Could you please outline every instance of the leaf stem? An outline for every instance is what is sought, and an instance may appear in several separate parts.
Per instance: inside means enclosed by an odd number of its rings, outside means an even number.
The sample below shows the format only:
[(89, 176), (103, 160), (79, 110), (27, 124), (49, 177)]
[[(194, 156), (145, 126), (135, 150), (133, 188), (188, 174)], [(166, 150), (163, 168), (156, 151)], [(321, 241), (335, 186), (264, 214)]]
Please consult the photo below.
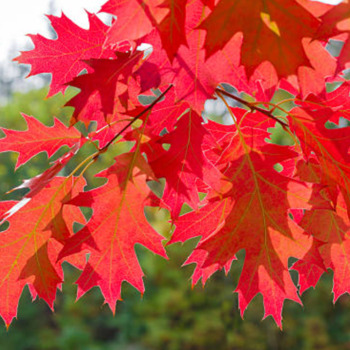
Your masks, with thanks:
[(153, 108), (167, 93), (173, 86), (173, 84), (169, 84), (168, 88), (161, 94), (148, 106), (141, 112), (136, 116), (124, 127), (102, 148), (99, 151), (94, 157), (95, 160), (100, 154), (101, 154), (107, 151), (108, 147), (127, 129), (137, 120), (142, 116)]
[(288, 125), (288, 124), (273, 115), (272, 115), (271, 111), (268, 111), (256, 106), (253, 104), (241, 98), (230, 93), (219, 87), (215, 89), (215, 91), (220, 93), (237, 101), (243, 104), (251, 109), (259, 112), (274, 120), (280, 124), (284, 130), (287, 130), (289, 126)]

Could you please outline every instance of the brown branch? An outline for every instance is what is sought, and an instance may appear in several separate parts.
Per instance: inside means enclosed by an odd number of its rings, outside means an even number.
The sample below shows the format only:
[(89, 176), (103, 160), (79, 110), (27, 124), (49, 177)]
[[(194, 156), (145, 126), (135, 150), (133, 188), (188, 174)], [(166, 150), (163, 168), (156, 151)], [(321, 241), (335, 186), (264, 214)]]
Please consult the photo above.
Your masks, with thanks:
[(239, 102), (243, 104), (252, 110), (258, 111), (259, 112), (274, 120), (280, 124), (285, 131), (289, 126), (288, 124), (276, 117), (272, 115), (271, 111), (268, 111), (256, 106), (245, 100), (226, 91), (225, 90), (218, 87), (215, 91), (216, 91)]
[(124, 127), (102, 148), (99, 151), (95, 156), (94, 159), (95, 159), (101, 154), (107, 151), (108, 147), (126, 130), (136, 121), (142, 117), (142, 116), (153, 108), (167, 93), (173, 86), (173, 84), (169, 84), (168, 88), (160, 95), (148, 106), (141, 112), (136, 116)]

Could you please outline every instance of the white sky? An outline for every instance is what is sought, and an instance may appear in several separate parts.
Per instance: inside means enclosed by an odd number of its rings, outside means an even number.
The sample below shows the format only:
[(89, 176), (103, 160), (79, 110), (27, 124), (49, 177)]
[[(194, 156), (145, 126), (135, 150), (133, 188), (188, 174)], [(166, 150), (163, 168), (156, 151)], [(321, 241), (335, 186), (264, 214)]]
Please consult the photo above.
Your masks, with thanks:
[[(0, 61), (12, 59), (19, 54), (18, 50), (24, 50), (26, 44), (32, 41), (28, 38), (24, 36), (29, 33), (34, 34), (39, 33), (43, 35), (48, 35), (48, 21), (44, 15), (50, 13), (50, 0), (0, 0)], [(108, 0), (53, 0), (54, 10), (53, 14), (60, 15), (61, 10), (76, 23), (87, 28), (87, 19), (84, 8), (91, 12), (97, 12), (102, 4)], [(334, 3), (338, 3), (342, 0), (322, 0), (323, 2)]]

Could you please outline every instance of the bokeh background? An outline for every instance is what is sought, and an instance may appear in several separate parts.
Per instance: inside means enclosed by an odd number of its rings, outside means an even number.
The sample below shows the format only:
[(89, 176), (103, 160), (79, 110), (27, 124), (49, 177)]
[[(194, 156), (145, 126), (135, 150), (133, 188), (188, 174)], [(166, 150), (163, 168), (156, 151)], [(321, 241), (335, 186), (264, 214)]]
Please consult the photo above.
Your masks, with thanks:
[[(115, 316), (104, 303), (100, 292), (96, 287), (77, 302), (75, 281), (80, 272), (68, 264), (64, 265), (65, 277), (62, 292), (58, 291), (54, 314), (42, 300), (32, 302), (29, 292), (26, 288), (20, 300), (18, 317), (7, 331), (3, 321), (0, 327), (0, 349), (11, 350), (59, 350), (106, 350), (125, 350), (167, 349), (171, 350), (252, 349), (296, 349), (300, 350), (319, 349), (331, 350), (350, 349), (350, 297), (344, 294), (334, 306), (332, 291), (332, 273), (325, 274), (316, 288), (306, 291), (302, 297), (303, 306), (287, 301), (284, 310), (283, 332), (278, 328), (270, 317), (262, 321), (263, 314), (262, 297), (258, 295), (249, 306), (243, 321), (238, 310), (237, 294), (233, 293), (241, 270), (245, 252), (240, 252), (228, 275), (218, 272), (209, 280), (204, 289), (200, 284), (192, 288), (190, 279), (194, 266), (181, 266), (198, 240), (194, 239), (182, 245), (176, 244), (167, 248), (170, 260), (165, 260), (137, 245), (136, 250), (146, 276), (145, 281), (146, 291), (143, 297), (126, 282), (123, 286), (123, 301), (118, 303)], [(18, 49), (16, 45), (8, 50), (7, 59), (0, 61), (0, 127), (25, 130), (25, 123), (19, 112), (34, 116), (47, 125), (53, 125), (53, 115), (66, 122), (73, 111), (69, 108), (62, 108), (66, 101), (77, 92), (73, 89), (68, 90), (64, 97), (60, 94), (45, 100), (49, 76), (23, 81), (29, 69), (10, 62)], [(44, 153), (39, 154), (15, 172), (14, 168), (17, 157), (16, 153), (0, 153), (0, 199), (19, 198), (22, 193), (5, 194), (24, 180), (40, 173), (49, 166), (49, 161)], [(100, 159), (87, 175), (90, 188), (100, 185), (93, 180), (94, 174), (112, 162), (114, 156), (127, 150), (127, 145), (114, 147)], [(147, 211), (150, 224), (167, 239), (171, 233), (167, 211)], [(204, 116), (228, 124), (227, 113), (219, 101), (208, 101)], [(274, 143), (287, 144), (292, 141), (277, 127), (271, 138)], [(92, 152), (94, 148), (87, 146), (76, 156), (81, 158)], [(282, 91), (275, 96), (276, 100), (286, 97)], [(55, 14), (55, 3), (51, 2), (51, 11)], [(297, 274), (292, 276), (297, 284)]]

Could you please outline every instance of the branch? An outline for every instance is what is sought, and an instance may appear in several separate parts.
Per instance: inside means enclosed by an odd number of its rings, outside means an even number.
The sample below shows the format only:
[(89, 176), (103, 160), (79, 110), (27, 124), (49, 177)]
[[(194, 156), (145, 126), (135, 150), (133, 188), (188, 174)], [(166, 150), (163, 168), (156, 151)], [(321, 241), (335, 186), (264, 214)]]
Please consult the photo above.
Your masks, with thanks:
[(168, 88), (160, 95), (148, 106), (141, 112), (136, 116), (124, 127), (102, 148), (99, 151), (94, 158), (95, 159), (101, 154), (107, 151), (108, 147), (127, 129), (137, 120), (141, 118), (142, 116), (153, 108), (167, 93), (173, 86), (173, 84), (169, 84)]
[(280, 124), (285, 131), (289, 126), (288, 124), (273, 115), (272, 115), (271, 111), (268, 111), (256, 106), (245, 100), (228, 92), (223, 89), (218, 87), (215, 91), (220, 93), (233, 99), (248, 107), (252, 110), (258, 111), (259, 112), (274, 120)]

